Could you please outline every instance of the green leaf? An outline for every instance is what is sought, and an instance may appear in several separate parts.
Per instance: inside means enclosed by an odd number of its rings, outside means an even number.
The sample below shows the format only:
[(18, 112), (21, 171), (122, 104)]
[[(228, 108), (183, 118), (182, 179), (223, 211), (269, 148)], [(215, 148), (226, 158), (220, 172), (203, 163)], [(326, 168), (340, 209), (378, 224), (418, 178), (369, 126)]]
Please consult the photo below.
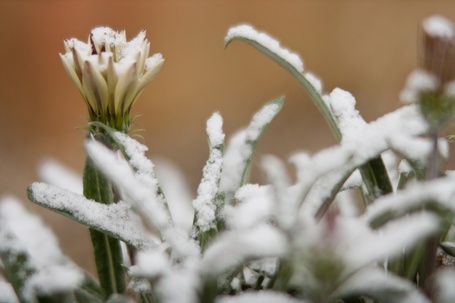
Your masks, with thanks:
[[(207, 122), (207, 134), (209, 146), (209, 157), (203, 170), (203, 175), (198, 190), (198, 195), (193, 202), (193, 206), (195, 211), (194, 216), (194, 235), (199, 242), (202, 249), (204, 249), (211, 239), (218, 234), (217, 225), (217, 221), (220, 220), (219, 213), (223, 203), (218, 194), (223, 165), (224, 141), (224, 134), (222, 131), (222, 119), (219, 113), (215, 113)], [(208, 216), (212, 211), (212, 219)]]
[(318, 90), (315, 88), (305, 75), (296, 69), (294, 65), (293, 65), (284, 58), (265, 45), (258, 42), (258, 41), (251, 39), (239, 35), (235, 36), (235, 35), (229, 38), (225, 43), (225, 48), (230, 45), (231, 42), (238, 40), (245, 42), (258, 50), (263, 53), (281, 66), (286, 70), (302, 85), (309, 95), (311, 99), (315, 105), (321, 112), (331, 128), (335, 135), (337, 139), (341, 139), (341, 134), (339, 129), (329, 109)]
[(229, 144), (224, 158), (225, 164), (220, 186), (221, 191), (219, 195), (224, 198), (224, 203), (231, 203), (235, 192), (244, 184), (248, 182), (252, 160), (258, 142), (266, 128), (280, 111), (284, 103), (285, 97), (280, 97), (265, 104), (253, 117), (248, 127), (231, 140), (231, 144)]
[[(58, 187), (41, 183), (35, 183), (28, 187), (28, 198), (34, 203), (67, 217), (92, 229), (94, 229), (118, 239), (136, 248), (149, 248), (155, 245), (139, 224), (131, 215), (129, 208), (126, 204), (114, 203), (107, 205), (90, 200), (80, 195)], [(99, 220), (101, 215), (104, 220)]]
[(249, 178), (249, 174), (253, 156), (257, 145), (259, 140), (262, 136), (264, 132), (267, 127), (281, 110), (283, 106), (285, 99), (284, 95), (267, 103), (254, 115), (252, 120), (246, 130), (247, 135), (245, 143), (251, 147), (251, 152), (248, 156), (244, 165), (243, 173), (240, 186), (247, 183)]
[[(319, 91), (315, 88), (309, 79), (285, 58), (266, 45), (256, 40), (238, 34), (236, 35), (229, 35), (225, 43), (225, 49), (232, 41), (239, 40), (245, 42), (260, 51), (273, 60), (285, 69), (302, 85), (309, 95), (316, 107), (320, 110), (336, 137), (340, 142), (342, 137), (341, 132), (330, 110)], [(360, 168), (361, 173), (368, 191), (369, 203), (381, 195), (389, 193), (393, 191), (389, 178), (381, 157), (380, 156), (372, 160)]]

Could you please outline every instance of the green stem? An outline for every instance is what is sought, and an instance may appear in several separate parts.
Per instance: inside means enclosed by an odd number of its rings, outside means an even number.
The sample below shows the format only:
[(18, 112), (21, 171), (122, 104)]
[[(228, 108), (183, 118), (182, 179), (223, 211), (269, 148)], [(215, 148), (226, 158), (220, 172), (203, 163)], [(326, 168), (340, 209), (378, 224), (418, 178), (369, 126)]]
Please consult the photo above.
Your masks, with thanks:
[[(94, 254), (100, 285), (104, 292), (105, 299), (115, 293), (124, 293), (125, 289), (124, 273), (122, 266), (122, 254), (120, 241), (108, 235), (93, 229), (89, 229), (94, 251)], [(100, 203), (109, 204), (114, 202), (112, 187), (110, 183), (95, 166), (91, 159), (87, 157), (83, 176), (84, 196), (89, 199), (92, 199)]]

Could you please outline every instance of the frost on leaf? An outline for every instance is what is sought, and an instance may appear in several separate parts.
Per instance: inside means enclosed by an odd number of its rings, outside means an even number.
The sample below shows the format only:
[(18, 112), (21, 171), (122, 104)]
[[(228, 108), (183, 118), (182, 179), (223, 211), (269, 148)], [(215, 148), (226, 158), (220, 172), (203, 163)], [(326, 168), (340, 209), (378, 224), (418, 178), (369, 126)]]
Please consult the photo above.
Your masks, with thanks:
[(220, 187), (222, 192), (226, 194), (225, 201), (229, 202), (239, 187), (243, 184), (247, 182), (248, 176), (248, 172), (252, 159), (254, 151), (260, 137), (266, 128), (280, 111), (285, 98), (281, 97), (268, 103), (257, 112), (253, 117), (248, 127), (235, 135), (231, 139), (226, 150), (223, 166), (223, 172)]
[(138, 248), (151, 247), (155, 245), (150, 236), (146, 234), (138, 219), (135, 214), (131, 212), (129, 204), (122, 202), (106, 205), (85, 198), (84, 196), (76, 194), (58, 187), (41, 183), (34, 183), (29, 188), (29, 195), (31, 200), (40, 205), (58, 212), (89, 227), (102, 231), (122, 240), (131, 245)]
[(296, 70), (302, 73), (304, 69), (303, 62), (299, 56), (295, 53), (291, 52), (287, 49), (282, 47), (277, 40), (262, 32), (259, 32), (249, 25), (238, 25), (240, 26), (233, 27), (229, 30), (225, 39), (226, 43), (228, 43), (234, 39), (243, 38), (252, 41), (261, 45), (267, 49), (283, 59), (293, 66)]
[(141, 174), (137, 175), (133, 172), (127, 161), (118, 156), (118, 154), (108, 149), (101, 144), (95, 141), (89, 141), (86, 145), (86, 149), (89, 156), (101, 170), (122, 193), (140, 212), (146, 219), (146, 223), (162, 232), (171, 227), (171, 220), (170, 215), (157, 189), (157, 180), (150, 178), (150, 175), (145, 175)]
[(203, 176), (198, 188), (198, 197), (193, 201), (193, 205), (195, 212), (195, 220), (194, 224), (196, 228), (196, 232), (205, 232), (210, 230), (216, 228), (216, 218), (217, 208), (220, 202), (217, 197), (223, 165), (224, 134), (222, 131), (222, 121), (221, 116), (216, 112), (207, 122), (207, 132), (210, 150), (209, 158), (203, 170)]
[(15, 277), (15, 287), (20, 297), (21, 301), (34, 302), (36, 295), (49, 295), (68, 292), (78, 287), (83, 282), (83, 272), (60, 251), (58, 241), (50, 229), (43, 224), (39, 218), (28, 212), (15, 198), (7, 197), (0, 201), (0, 254), (1, 261), (10, 275)]

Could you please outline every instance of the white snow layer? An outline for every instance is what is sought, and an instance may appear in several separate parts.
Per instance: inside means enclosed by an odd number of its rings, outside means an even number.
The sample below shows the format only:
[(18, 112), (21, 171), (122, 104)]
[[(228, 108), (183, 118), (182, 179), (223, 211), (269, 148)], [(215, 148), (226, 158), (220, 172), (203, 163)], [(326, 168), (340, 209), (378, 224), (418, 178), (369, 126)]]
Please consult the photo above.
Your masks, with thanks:
[(241, 37), (246, 39), (251, 40), (261, 45), (283, 59), (293, 66), (293, 67), (302, 74), (304, 69), (302, 59), (295, 53), (291, 52), (287, 49), (282, 47), (278, 41), (265, 33), (256, 31), (252, 26), (248, 25), (241, 25), (234, 27), (230, 28), (224, 41), (228, 41), (232, 39)]
[(252, 158), (253, 148), (264, 129), (273, 119), (278, 114), (280, 107), (276, 102), (271, 102), (262, 107), (253, 117), (252, 120), (247, 128), (236, 133), (230, 140), (225, 152), (223, 166), (223, 170), (220, 187), (222, 191), (228, 193), (228, 196), (234, 193), (241, 185), (243, 174), (249, 159)]
[(30, 187), (33, 197), (39, 204), (64, 213), (71, 213), (76, 220), (93, 228), (107, 232), (138, 248), (144, 248), (156, 246), (150, 236), (146, 234), (138, 219), (130, 209), (130, 205), (124, 202), (114, 203), (108, 205), (89, 200), (82, 196), (55, 186), (49, 185), (42, 183), (33, 183)]
[(239, 295), (233, 296), (229, 296), (221, 297), (216, 300), (216, 303), (304, 303), (307, 301), (298, 300), (289, 296), (289, 295), (283, 293), (275, 292), (267, 290), (267, 291), (246, 292)]
[(0, 249), (13, 254), (25, 253), (28, 257), (27, 266), (33, 273), (26, 279), (22, 291), (22, 295), (32, 302), (36, 294), (52, 294), (52, 293), (69, 291), (77, 287), (82, 283), (83, 277), (82, 271), (74, 264), (60, 251), (58, 241), (50, 229), (44, 225), (38, 217), (26, 211), (19, 201), (12, 197), (5, 197), (0, 202), (0, 243), (2, 243)]
[(405, 87), (400, 94), (400, 98), (403, 102), (408, 103), (415, 103), (419, 101), (420, 95), (423, 92), (436, 90), (439, 85), (439, 81), (434, 75), (427, 71), (420, 69), (416, 69), (409, 75), (406, 81)]
[(170, 215), (157, 191), (157, 180), (151, 178), (149, 170), (150, 166), (142, 167), (139, 163), (142, 163), (141, 157), (139, 158), (138, 168), (138, 174), (134, 174), (128, 163), (116, 153), (108, 149), (102, 144), (93, 140), (86, 143), (86, 149), (89, 156), (102, 171), (122, 192), (139, 210), (141, 215), (144, 215), (147, 219), (147, 223), (156, 228), (162, 232), (166, 230), (170, 227), (171, 221)]
[(214, 113), (209, 119), (207, 122), (206, 129), (207, 134), (210, 142), (210, 146), (215, 147), (224, 144), (224, 140), (225, 136), (222, 130), (223, 121), (221, 115), (218, 113)]
[(205, 252), (200, 267), (202, 274), (209, 276), (217, 276), (234, 267), (248, 260), (268, 257), (283, 256), (288, 250), (288, 244), (285, 235), (275, 228), (269, 225), (261, 224), (249, 229), (228, 231), (220, 235), (218, 239), (209, 246)]
[(214, 228), (216, 222), (217, 196), (223, 165), (223, 155), (219, 147), (224, 145), (224, 134), (222, 131), (222, 121), (221, 116), (216, 112), (207, 122), (207, 133), (210, 146), (210, 153), (209, 158), (203, 170), (203, 175), (197, 191), (197, 197), (193, 202), (196, 220), (195, 225), (200, 231), (204, 232)]
[(194, 212), (191, 203), (193, 199), (192, 194), (180, 169), (168, 160), (161, 158), (153, 158), (153, 163), (155, 163), (155, 173), (158, 180), (160, 180), (160, 184), (163, 190), (166, 195), (166, 199), (170, 210), (175, 227), (179, 228), (190, 233), (193, 223)]
[(357, 272), (338, 288), (336, 292), (336, 297), (362, 294), (381, 301), (384, 300), (391, 303), (431, 303), (412, 283), (405, 279), (399, 277), (392, 274), (388, 274), (381, 270), (375, 267), (367, 267)]

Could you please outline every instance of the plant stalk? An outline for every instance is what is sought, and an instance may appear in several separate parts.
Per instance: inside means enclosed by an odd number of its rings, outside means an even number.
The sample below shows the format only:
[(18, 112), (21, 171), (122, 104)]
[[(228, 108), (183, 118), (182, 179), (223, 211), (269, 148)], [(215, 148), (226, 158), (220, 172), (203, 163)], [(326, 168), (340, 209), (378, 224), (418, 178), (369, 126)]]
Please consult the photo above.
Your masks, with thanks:
[[(105, 299), (115, 293), (125, 293), (125, 287), (124, 274), (122, 266), (122, 254), (120, 241), (106, 234), (90, 228), (89, 230), (93, 247), (96, 266), (101, 288), (103, 290)], [(89, 199), (105, 204), (109, 204), (114, 202), (112, 185), (100, 171), (95, 166), (91, 159), (87, 156), (85, 165), (83, 178), (84, 196)]]

